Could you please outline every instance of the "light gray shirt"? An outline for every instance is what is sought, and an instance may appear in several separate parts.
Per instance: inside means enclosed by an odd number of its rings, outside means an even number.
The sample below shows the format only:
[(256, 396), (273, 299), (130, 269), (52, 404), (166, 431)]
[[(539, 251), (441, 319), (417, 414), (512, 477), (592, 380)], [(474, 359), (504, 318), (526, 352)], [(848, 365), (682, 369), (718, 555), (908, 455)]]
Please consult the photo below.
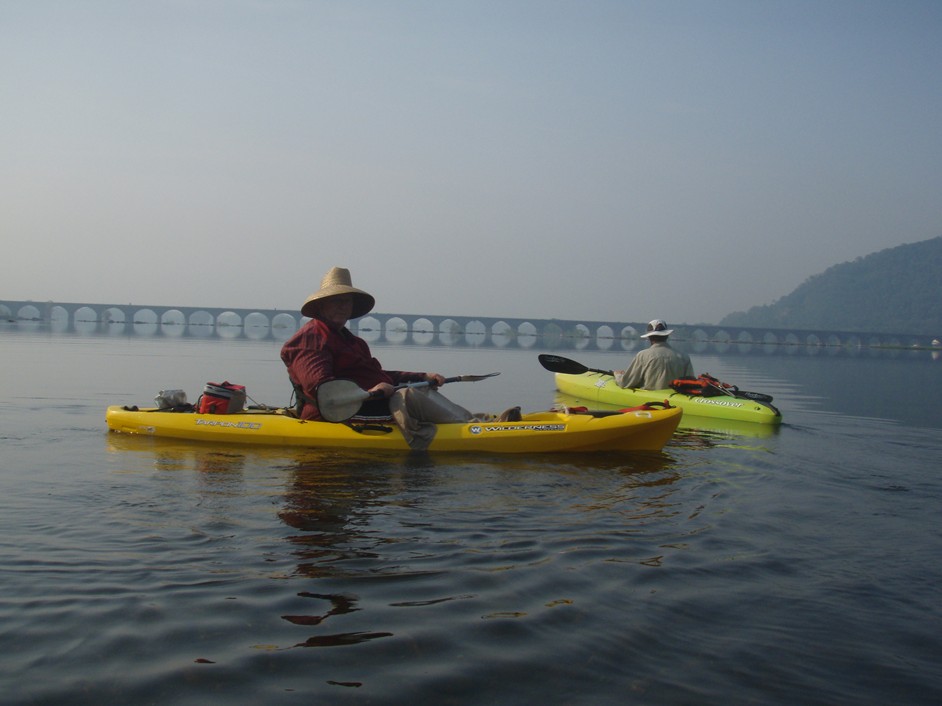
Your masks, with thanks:
[(670, 384), (674, 379), (684, 377), (695, 377), (692, 363), (688, 355), (671, 348), (667, 342), (654, 342), (648, 348), (639, 352), (625, 371), (615, 371), (615, 381), (621, 388), (638, 388), (657, 390), (670, 388)]

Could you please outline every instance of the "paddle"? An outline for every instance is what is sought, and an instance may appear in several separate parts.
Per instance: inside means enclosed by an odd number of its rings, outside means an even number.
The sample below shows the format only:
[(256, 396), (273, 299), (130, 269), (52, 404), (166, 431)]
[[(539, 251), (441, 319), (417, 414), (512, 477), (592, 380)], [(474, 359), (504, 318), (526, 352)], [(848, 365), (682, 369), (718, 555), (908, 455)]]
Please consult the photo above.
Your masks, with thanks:
[(538, 357), (539, 361), (543, 367), (551, 372), (576, 375), (588, 372), (594, 372), (609, 375), (613, 375), (613, 371), (590, 368), (576, 361), (561, 356), (550, 354), (540, 354)]
[[(331, 422), (343, 422), (354, 416), (364, 402), (369, 399), (376, 399), (382, 397), (381, 393), (371, 393), (363, 389), (353, 381), (342, 379), (337, 379), (324, 382), (318, 386), (316, 395), (318, 408), (322, 418)], [(443, 383), (478, 381), (498, 375), (498, 371), (490, 374), (480, 375), (465, 375), (446, 378)], [(429, 382), (401, 383), (396, 389), (430, 386)]]
[[(590, 368), (576, 361), (560, 356), (552, 354), (541, 354), (537, 357), (542, 366), (551, 372), (576, 375), (593, 372), (612, 376), (614, 371)], [(766, 394), (727, 388), (720, 386), (714, 386), (718, 391), (729, 396), (761, 402), (769, 403), (773, 400), (772, 396)]]

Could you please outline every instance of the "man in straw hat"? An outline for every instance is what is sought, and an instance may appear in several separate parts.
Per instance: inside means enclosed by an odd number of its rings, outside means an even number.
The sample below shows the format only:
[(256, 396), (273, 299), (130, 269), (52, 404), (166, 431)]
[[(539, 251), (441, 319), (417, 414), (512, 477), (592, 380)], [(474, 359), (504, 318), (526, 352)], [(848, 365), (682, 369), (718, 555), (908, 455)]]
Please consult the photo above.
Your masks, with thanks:
[(687, 354), (671, 348), (667, 337), (673, 333), (664, 320), (657, 319), (649, 322), (645, 333), (640, 336), (649, 341), (650, 347), (639, 352), (632, 361), (627, 370), (614, 371), (615, 381), (621, 388), (640, 388), (650, 390), (657, 390), (670, 388), (672, 380), (683, 377), (695, 377), (691, 360)]
[[(358, 414), (362, 416), (392, 416), (412, 448), (425, 449), (435, 436), (435, 424), (495, 419), (495, 415), (473, 415), (438, 392), (436, 388), (446, 381), (440, 373), (395, 371), (385, 370), (372, 354), (366, 341), (354, 335), (346, 326), (348, 320), (365, 316), (375, 305), (374, 297), (362, 290), (353, 287), (349, 269), (334, 267), (323, 278), (320, 289), (307, 299), (301, 309), (302, 316), (311, 318), (282, 346), (281, 355), (299, 400), (300, 416), (303, 420), (320, 418), (316, 403), (317, 385), (332, 379), (351, 379), (366, 391), (378, 394), (379, 398), (367, 400)], [(502, 420), (519, 419), (519, 408), (513, 408), (500, 416)], [(428, 382), (430, 386), (396, 389), (396, 385), (411, 382)]]

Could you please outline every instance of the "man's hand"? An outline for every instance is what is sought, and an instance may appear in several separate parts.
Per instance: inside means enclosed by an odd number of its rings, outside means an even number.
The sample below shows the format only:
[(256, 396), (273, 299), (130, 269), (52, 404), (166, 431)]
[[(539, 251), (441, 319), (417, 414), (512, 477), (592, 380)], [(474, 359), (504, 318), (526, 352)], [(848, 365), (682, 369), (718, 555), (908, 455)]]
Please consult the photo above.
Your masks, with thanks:
[(368, 392), (372, 394), (386, 398), (390, 397), (395, 392), (395, 387), (388, 383), (382, 382), (369, 389)]
[(433, 388), (436, 388), (444, 384), (445, 384), (445, 377), (438, 373), (426, 373), (425, 377), (426, 381), (430, 383)]

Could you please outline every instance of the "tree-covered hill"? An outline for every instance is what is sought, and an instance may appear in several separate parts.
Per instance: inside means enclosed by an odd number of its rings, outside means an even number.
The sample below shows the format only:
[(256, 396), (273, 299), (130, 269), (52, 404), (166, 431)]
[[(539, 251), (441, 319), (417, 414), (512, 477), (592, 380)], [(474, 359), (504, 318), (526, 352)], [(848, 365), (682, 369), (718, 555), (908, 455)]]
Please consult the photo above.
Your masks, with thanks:
[(822, 273), (812, 276), (792, 292), (769, 305), (754, 307), (745, 312), (736, 312), (728, 315), (719, 323), (730, 326), (820, 329), (888, 333), (905, 333), (936, 336), (942, 334), (942, 236), (925, 241), (883, 250), (855, 260), (830, 267)]

